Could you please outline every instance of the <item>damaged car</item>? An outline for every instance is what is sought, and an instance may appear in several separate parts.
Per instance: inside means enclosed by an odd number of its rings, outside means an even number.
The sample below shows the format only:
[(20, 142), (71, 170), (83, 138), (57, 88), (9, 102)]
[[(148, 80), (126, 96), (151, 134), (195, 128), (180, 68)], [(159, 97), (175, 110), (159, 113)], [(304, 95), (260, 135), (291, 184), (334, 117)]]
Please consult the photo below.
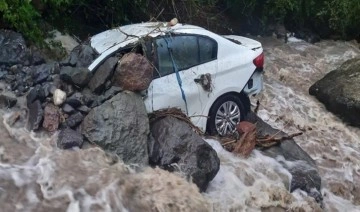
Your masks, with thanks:
[(93, 72), (109, 57), (124, 52), (136, 51), (144, 55), (154, 66), (153, 78), (149, 87), (144, 93), (144, 101), (148, 112), (169, 108), (179, 108), (190, 117), (193, 124), (210, 134), (226, 135), (234, 132), (238, 123), (242, 120), (250, 109), (249, 96), (258, 94), (263, 89), (263, 73), (264, 57), (262, 45), (257, 41), (247, 38), (233, 35), (225, 36), (219, 35), (197, 26), (177, 23), (172, 26), (165, 22), (148, 22), (123, 26), (103, 32), (92, 37), (90, 43), (99, 55), (88, 68)]

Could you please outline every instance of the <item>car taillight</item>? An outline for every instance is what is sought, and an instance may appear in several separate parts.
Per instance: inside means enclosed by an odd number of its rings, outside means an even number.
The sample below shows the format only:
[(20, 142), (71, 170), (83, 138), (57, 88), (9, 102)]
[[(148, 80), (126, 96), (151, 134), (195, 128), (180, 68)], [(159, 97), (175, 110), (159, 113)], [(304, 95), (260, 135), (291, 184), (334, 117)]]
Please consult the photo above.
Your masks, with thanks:
[(263, 68), (264, 62), (264, 53), (261, 53), (260, 55), (256, 57), (253, 61), (254, 65), (258, 68)]

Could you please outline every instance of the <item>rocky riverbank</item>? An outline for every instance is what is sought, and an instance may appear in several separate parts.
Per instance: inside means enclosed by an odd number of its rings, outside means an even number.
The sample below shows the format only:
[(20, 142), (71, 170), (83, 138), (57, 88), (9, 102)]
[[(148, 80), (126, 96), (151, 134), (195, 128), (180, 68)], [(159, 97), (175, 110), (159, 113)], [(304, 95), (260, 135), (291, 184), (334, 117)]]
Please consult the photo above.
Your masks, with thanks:
[[(169, 171), (177, 171), (197, 185), (200, 191), (206, 191), (209, 184), (218, 173), (221, 160), (214, 149), (185, 122), (169, 117), (150, 123), (142, 101), (141, 91), (149, 82), (143, 77), (148, 75), (145, 71), (140, 84), (141, 89), (126, 87), (122, 78), (119, 83), (115, 83), (114, 74), (120, 71), (116, 66), (119, 59), (110, 58), (102, 66), (102, 75), (92, 75), (85, 68), (97, 55), (89, 46), (83, 44), (75, 48), (67, 59), (60, 61), (47, 61), (36, 53), (40, 59), (34, 60), (35, 56), (31, 54), (19, 34), (7, 31), (0, 35), (4, 38), (1, 56), (6, 56), (12, 60), (2, 59), (0, 61), (13, 61), (1, 64), (4, 85), (0, 102), (3, 109), (10, 108), (18, 113), (8, 118), (6, 123), (14, 127), (26, 126), (28, 130), (34, 131), (38, 134), (48, 133), (55, 135), (50, 142), (55, 142), (56, 154), (50, 160), (55, 161), (62, 154), (77, 157), (83, 157), (90, 151), (104, 151), (116, 160), (108, 163), (124, 163), (138, 168), (139, 173), (145, 173), (150, 170), (147, 165), (157, 166)], [(291, 178), (288, 183), (284, 180), (284, 187), (290, 191), (301, 189), (321, 203), (322, 199), (321, 191), (321, 179), (314, 160), (291, 139), (287, 139), (279, 145), (263, 149), (263, 153), (279, 161), (282, 167), (289, 171)], [(257, 123), (257, 133), (262, 136), (275, 134), (281, 136), (286, 135), (267, 124), (254, 114), (250, 114), (248, 118), (250, 122)], [(72, 153), (59, 149), (85, 148)], [(26, 60), (15, 61), (16, 55), (25, 55)], [(133, 203), (124, 201), (125, 207), (130, 208)], [(49, 186), (41, 184), (41, 189), (45, 189)], [(1, 160), (4, 165), (10, 160)], [(6, 145), (9, 141), (3, 141), (2, 146)], [(102, 165), (95, 162), (94, 166)], [(29, 138), (36, 143), (36, 139)], [(8, 122), (14, 119), (13, 124)], [(10, 198), (7, 194), (5, 199)]]

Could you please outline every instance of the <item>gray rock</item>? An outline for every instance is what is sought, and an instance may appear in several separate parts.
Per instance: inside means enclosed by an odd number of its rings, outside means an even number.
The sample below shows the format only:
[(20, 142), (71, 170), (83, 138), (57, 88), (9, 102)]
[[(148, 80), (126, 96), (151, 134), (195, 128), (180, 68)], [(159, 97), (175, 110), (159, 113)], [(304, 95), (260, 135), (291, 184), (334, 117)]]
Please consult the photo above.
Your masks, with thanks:
[(26, 44), (24, 39), (21, 34), (10, 30), (0, 30), (0, 65), (4, 64), (7, 65), (22, 64), (27, 60), (28, 54)]
[(38, 130), (41, 125), (43, 118), (43, 116), (44, 112), (42, 108), (41, 103), (39, 100), (36, 100), (36, 101), (29, 105), (29, 111), (27, 127), (30, 130)]
[(87, 114), (92, 110), (90, 108), (85, 105), (83, 105), (75, 109), (81, 112), (82, 113)]
[(342, 64), (338, 69), (333, 71), (329, 73), (323, 78), (310, 87), (309, 92), (310, 94), (315, 96), (318, 100), (324, 104), (328, 110), (341, 117), (345, 121), (355, 126), (360, 126), (360, 58), (349, 60)]
[(60, 73), (60, 78), (66, 82), (70, 83), (79, 87), (84, 87), (89, 81), (91, 76), (91, 72), (86, 68), (65, 66), (61, 68)]
[(115, 67), (119, 59), (116, 57), (110, 57), (112, 58), (108, 58), (102, 65), (98, 67), (91, 79), (88, 85), (92, 92), (98, 93), (102, 93), (102, 92), (105, 88), (105, 84), (108, 79), (110, 79), (113, 74)]
[(123, 91), (123, 89), (119, 87), (113, 86), (102, 95), (98, 97), (98, 101), (101, 103), (102, 103), (110, 99), (117, 94), (122, 91)]
[[(322, 196), (320, 192), (321, 186), (321, 178), (317, 169), (315, 161), (299, 146), (295, 143), (294, 139), (288, 139), (283, 141), (278, 145), (267, 148), (263, 148), (262, 150), (264, 154), (277, 160), (279, 160), (279, 156), (284, 158), (287, 161), (293, 161), (292, 166), (282, 160), (278, 161), (292, 174), (292, 178), (290, 188), (291, 192), (297, 189), (301, 189), (305, 191), (310, 195), (312, 195), (315, 199), (320, 201), (322, 200)], [(283, 132), (273, 128), (253, 113), (251, 112), (247, 114), (246, 120), (252, 123), (256, 124), (257, 131), (257, 135), (261, 137), (265, 137), (267, 135), (273, 135), (275, 134), (280, 137), (287, 136), (287, 134)]]
[(83, 99), (83, 95), (79, 92), (77, 92), (75, 93), (66, 99), (65, 103), (66, 103), (75, 108), (76, 108), (84, 104)]
[(83, 137), (80, 132), (78, 132), (69, 128), (66, 128), (61, 130), (58, 136), (57, 145), (59, 148), (63, 149), (67, 149), (75, 147), (77, 147), (81, 148), (83, 144)]
[(88, 67), (91, 63), (98, 55), (92, 47), (88, 45), (82, 44), (80, 45), (79, 45), (72, 50), (69, 56), (66, 60), (62, 62), (62, 64), (67, 65), (79, 67)]
[(106, 151), (117, 155), (126, 163), (135, 163), (145, 165), (148, 163), (148, 156), (147, 143), (149, 132), (149, 126), (147, 114), (144, 103), (141, 97), (134, 93), (130, 92), (124, 92), (118, 94), (98, 107), (93, 108), (85, 118), (81, 125), (82, 133), (90, 142), (95, 143), (101, 147)]
[(44, 64), (32, 67), (32, 77), (35, 85), (36, 84), (41, 83), (47, 81), (47, 80), (51, 74), (58, 72), (58, 71), (60, 68), (58, 63), (47, 63), (49, 64)]
[(13, 107), (17, 103), (17, 99), (13, 97), (7, 95), (1, 94), (0, 95), (0, 108), (9, 108)]
[(71, 128), (75, 128), (76, 127), (83, 121), (84, 117), (80, 112), (76, 112), (78, 113), (73, 114), (68, 117), (66, 121), (66, 125)]
[(154, 139), (150, 139), (149, 146), (149, 154), (150, 164), (159, 166), (165, 169), (172, 171), (172, 164), (175, 163), (180, 167), (181, 171), (192, 177), (193, 182), (199, 187), (200, 191), (205, 191), (209, 183), (216, 175), (220, 167), (220, 161), (215, 150), (198, 135), (193, 130), (188, 124), (173, 117), (166, 117), (151, 124), (151, 133)]
[(40, 100), (41, 102), (45, 100), (46, 96), (45, 97), (45, 92), (40, 85), (38, 85), (36, 86), (30, 90), (31, 91), (27, 94), (26, 98), (27, 102), (27, 106), (29, 107), (29, 105), (33, 103), (36, 100)]
[(68, 104), (64, 104), (62, 108), (63, 112), (68, 113), (66, 114), (71, 114), (75, 112), (75, 109), (71, 106)]

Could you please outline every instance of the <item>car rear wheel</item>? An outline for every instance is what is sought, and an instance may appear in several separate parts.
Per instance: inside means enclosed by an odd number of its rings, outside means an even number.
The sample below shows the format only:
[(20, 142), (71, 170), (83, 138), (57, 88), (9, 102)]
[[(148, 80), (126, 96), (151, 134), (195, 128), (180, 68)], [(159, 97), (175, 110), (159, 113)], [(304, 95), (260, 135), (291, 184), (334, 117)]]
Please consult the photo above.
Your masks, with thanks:
[(235, 132), (237, 124), (244, 119), (245, 116), (248, 111), (245, 110), (244, 104), (241, 100), (237, 95), (228, 94), (219, 98), (213, 105), (210, 110), (208, 122), (207, 127), (208, 125), (208, 132), (212, 135), (219, 134), (217, 135), (223, 136), (231, 134)]

